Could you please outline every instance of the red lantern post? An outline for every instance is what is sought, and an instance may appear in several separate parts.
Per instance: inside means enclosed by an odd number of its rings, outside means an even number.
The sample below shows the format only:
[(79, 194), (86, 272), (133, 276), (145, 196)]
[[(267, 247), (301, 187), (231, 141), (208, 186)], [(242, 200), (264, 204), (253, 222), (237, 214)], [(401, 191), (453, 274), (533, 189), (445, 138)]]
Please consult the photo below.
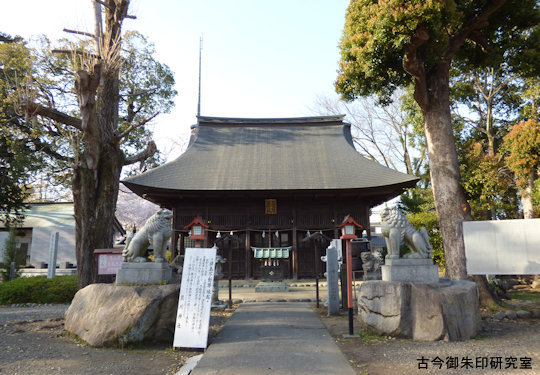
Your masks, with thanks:
[(208, 228), (208, 225), (204, 224), (197, 216), (192, 222), (184, 227), (184, 229), (190, 229), (190, 234), (189, 238), (192, 240), (195, 240), (195, 247), (200, 249), (201, 245), (201, 240), (206, 240), (205, 228)]
[(351, 240), (357, 238), (355, 232), (357, 228), (361, 229), (363, 227), (355, 221), (352, 217), (348, 215), (344, 220), (338, 227), (340, 227), (342, 231), (342, 235), (340, 239), (346, 239), (346, 254), (347, 288), (347, 300), (348, 304), (349, 324), (349, 335), (354, 335), (353, 320), (353, 305), (352, 276), (352, 249)]

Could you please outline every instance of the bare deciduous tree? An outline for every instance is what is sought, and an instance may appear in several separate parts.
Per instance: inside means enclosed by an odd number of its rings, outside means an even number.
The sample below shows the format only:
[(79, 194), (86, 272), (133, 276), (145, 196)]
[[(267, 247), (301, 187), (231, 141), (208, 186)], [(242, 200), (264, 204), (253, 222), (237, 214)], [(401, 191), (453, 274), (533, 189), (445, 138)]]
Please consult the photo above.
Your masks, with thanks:
[(399, 93), (394, 95), (394, 100), (386, 106), (380, 106), (374, 98), (360, 98), (350, 103), (342, 101), (336, 97), (320, 96), (316, 98), (313, 111), (320, 115), (333, 115), (346, 114), (346, 121), (351, 122), (353, 140), (359, 152), (369, 159), (376, 161), (390, 168), (403, 171), (409, 174), (418, 175), (421, 171), (425, 158), (425, 147), (417, 143), (417, 138), (412, 125), (408, 120), (407, 115), (402, 109)]
[[(30, 97), (24, 103), (28, 117), (40, 116), (54, 121), (56, 129), (63, 129), (65, 135), (70, 140), (73, 156), (63, 158), (71, 164), (73, 178), (72, 185), (76, 225), (76, 250), (79, 284), (81, 288), (95, 281), (97, 267), (94, 249), (111, 247), (113, 238), (113, 222), (118, 193), (120, 176), (123, 166), (139, 162), (151, 157), (157, 150), (154, 141), (148, 141), (146, 147), (133, 155), (127, 156), (120, 147), (130, 133), (147, 124), (157, 113), (136, 121), (119, 130), (119, 74), (122, 61), (120, 55), (122, 36), (122, 26), (124, 19), (133, 17), (128, 15), (129, 0), (94, 0), (95, 20), (95, 29), (93, 34), (78, 32), (78, 34), (91, 35), (93, 48), (76, 46), (71, 50), (52, 51), (58, 53), (68, 53), (72, 56), (79, 113), (78, 117), (59, 111), (46, 102), (42, 102)], [(51, 157), (61, 157), (53, 152), (51, 147)]]

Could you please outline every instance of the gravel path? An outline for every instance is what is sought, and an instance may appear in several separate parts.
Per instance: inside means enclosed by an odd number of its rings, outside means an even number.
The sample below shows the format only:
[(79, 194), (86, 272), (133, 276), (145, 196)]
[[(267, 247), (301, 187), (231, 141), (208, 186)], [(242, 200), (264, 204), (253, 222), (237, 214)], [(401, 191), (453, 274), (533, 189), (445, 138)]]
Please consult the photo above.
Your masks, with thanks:
[[(321, 319), (359, 375), (460, 374), (540, 374), (540, 319), (522, 319), (497, 321), (489, 319), (483, 321), (484, 330), (476, 339), (463, 342), (416, 342), (408, 340), (373, 337), (344, 339), (342, 335), (348, 332), (348, 321), (346, 314), (338, 317), (327, 317), (323, 307), (318, 311)], [(168, 344), (136, 348), (114, 349), (98, 349), (86, 347), (63, 335), (63, 317), (68, 305), (40, 305), (25, 307), (0, 307), (0, 374), (19, 375), (122, 375), (174, 375), (189, 356), (200, 354), (196, 351), (188, 352), (173, 351)], [(468, 368), (460, 367), (467, 356), (476, 362), (476, 358), (488, 358), (488, 368)], [(491, 359), (501, 357), (502, 363), (501, 370), (490, 369)], [(460, 368), (447, 369), (448, 358), (458, 358)], [(517, 369), (506, 368), (507, 358), (516, 358)], [(521, 358), (531, 358), (531, 369), (519, 369), (523, 364)], [(427, 369), (418, 368), (421, 356), (428, 358)], [(436, 358), (442, 359), (441, 369), (437, 368)], [(250, 297), (236, 294), (234, 298), (245, 298)], [(217, 331), (224, 320), (216, 324)]]
[[(345, 313), (336, 317), (327, 317), (325, 309), (319, 309), (320, 318), (356, 371), (358, 375), (379, 375), (398, 374), (402, 375), (483, 374), (540, 374), (540, 319), (522, 319), (497, 321), (484, 319), (482, 332), (474, 339), (461, 342), (422, 342), (403, 339), (388, 338), (366, 334), (361, 338), (343, 338), (344, 334), (348, 333), (348, 319)], [(359, 322), (355, 321), (355, 331), (360, 331)], [(501, 362), (500, 369), (497, 363), (499, 356)]]
[(171, 345), (149, 346), (145, 344), (144, 348), (118, 349), (95, 349), (80, 344), (71, 338), (63, 336), (63, 317), (68, 305), (50, 305), (46, 306), (20, 307), (0, 307), (0, 374), (19, 375), (66, 375), (119, 375), (123, 374), (166, 375), (175, 374), (188, 357), (199, 353), (196, 352), (188, 353), (171, 350)]
[(63, 318), (66, 310), (70, 306), (66, 304), (67, 305), (32, 305), (25, 307), (10, 307), (0, 306), (0, 325), (3, 325), (9, 322), (18, 321), (26, 321), (39, 319), (43, 320), (48, 319)]

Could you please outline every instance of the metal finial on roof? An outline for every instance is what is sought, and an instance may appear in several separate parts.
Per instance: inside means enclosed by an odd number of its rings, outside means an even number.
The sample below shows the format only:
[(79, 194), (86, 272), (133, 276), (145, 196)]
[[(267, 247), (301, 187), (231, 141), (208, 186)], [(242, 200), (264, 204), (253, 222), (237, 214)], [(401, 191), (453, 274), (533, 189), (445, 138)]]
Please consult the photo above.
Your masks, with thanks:
[(200, 115), (201, 99), (201, 64), (202, 54), (203, 42), (203, 38), (201, 34), (200, 40), (199, 59), (199, 72), (198, 91), (198, 98), (197, 113), (197, 117), (201, 116)]

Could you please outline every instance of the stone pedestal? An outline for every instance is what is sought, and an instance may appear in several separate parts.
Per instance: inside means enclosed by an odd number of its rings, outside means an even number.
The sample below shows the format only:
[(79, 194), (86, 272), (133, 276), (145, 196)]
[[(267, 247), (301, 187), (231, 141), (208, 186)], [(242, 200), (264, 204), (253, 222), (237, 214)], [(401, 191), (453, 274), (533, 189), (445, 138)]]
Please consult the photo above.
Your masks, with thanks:
[(382, 278), (380, 270), (376, 272), (368, 272), (364, 271), (363, 279), (364, 281), (373, 280), (381, 280)]
[(433, 260), (431, 258), (425, 259), (412, 259), (404, 258), (394, 259), (386, 258), (384, 266), (381, 266), (382, 276), (382, 281), (397, 282), (433, 283), (437, 283), (439, 279), (437, 266), (433, 264)]
[(481, 330), (481, 323), (479, 307), (478, 291), (475, 283), (463, 280), (455, 281), (442, 279), (437, 283), (430, 284), (424, 283), (373, 281), (366, 281), (359, 286), (358, 293), (358, 318), (363, 326), (380, 334), (408, 338), (421, 341), (434, 341), (438, 340), (459, 341), (470, 339)]
[(259, 282), (255, 287), (255, 292), (289, 292), (289, 285), (285, 283), (277, 282)]
[(136, 263), (128, 262), (122, 262), (122, 266), (118, 271), (116, 277), (116, 285), (154, 285), (170, 283), (172, 278), (172, 267), (166, 262), (159, 263), (151, 262)]

